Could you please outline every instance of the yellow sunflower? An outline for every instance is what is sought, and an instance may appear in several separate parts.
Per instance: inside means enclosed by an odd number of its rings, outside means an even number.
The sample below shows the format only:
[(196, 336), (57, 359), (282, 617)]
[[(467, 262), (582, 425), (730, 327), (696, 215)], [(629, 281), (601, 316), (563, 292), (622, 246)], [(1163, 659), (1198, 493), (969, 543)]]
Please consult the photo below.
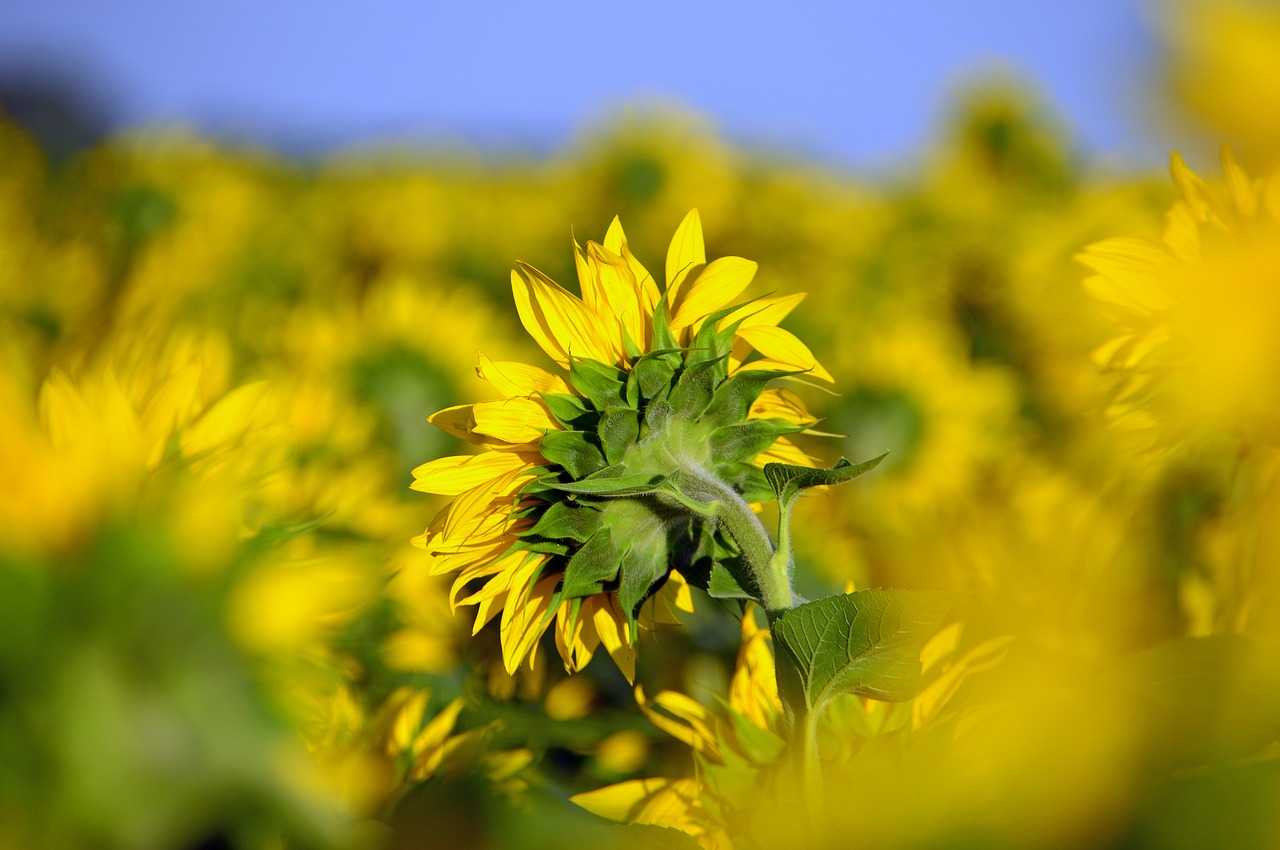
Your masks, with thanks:
[(514, 298), (525, 330), (564, 372), (559, 375), (536, 366), (481, 358), (477, 370), (500, 398), (443, 409), (428, 421), (483, 449), (478, 454), (437, 459), (415, 469), (414, 489), (453, 497), (416, 541), (430, 553), (433, 574), (455, 574), (452, 604), (475, 606), (475, 631), (499, 615), (504, 661), (509, 672), (536, 656), (532, 651), (554, 619), (557, 646), (568, 670), (581, 669), (601, 643), (630, 679), (639, 624), (672, 619), (672, 605), (691, 611), (690, 583), (724, 596), (760, 598), (769, 592), (756, 586), (741, 564), (772, 546), (747, 506), (773, 496), (760, 468), (769, 461), (809, 465), (809, 459), (785, 438), (815, 422), (794, 393), (767, 384), (796, 374), (827, 381), (831, 378), (799, 339), (777, 325), (804, 296), (769, 297), (736, 303), (755, 275), (756, 263), (733, 256), (707, 262), (698, 212), (688, 213), (668, 247), (665, 291), (632, 253), (616, 218), (601, 244), (574, 245), (581, 298), (524, 263), (511, 275)]
[(1160, 243), (1134, 238), (1112, 238), (1089, 246), (1078, 258), (1098, 274), (1085, 281), (1090, 291), (1109, 307), (1120, 332), (1095, 355), (1120, 380), (1112, 411), (1122, 422), (1150, 435), (1154, 444), (1166, 446), (1224, 439), (1275, 445), (1280, 439), (1280, 168), (1257, 180), (1249, 177), (1225, 148), (1223, 154), (1224, 186), (1211, 186), (1190, 170), (1178, 154), (1172, 155), (1171, 174), (1183, 197), (1169, 211)]

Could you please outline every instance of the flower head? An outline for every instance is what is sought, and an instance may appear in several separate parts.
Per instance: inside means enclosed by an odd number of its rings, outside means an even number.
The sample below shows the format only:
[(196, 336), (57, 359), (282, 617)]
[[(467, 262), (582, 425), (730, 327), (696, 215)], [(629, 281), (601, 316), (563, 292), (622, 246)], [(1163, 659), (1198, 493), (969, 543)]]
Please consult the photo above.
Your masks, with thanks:
[(760, 468), (767, 461), (808, 462), (785, 437), (803, 431), (814, 421), (794, 393), (768, 385), (776, 378), (802, 374), (829, 381), (829, 376), (798, 338), (776, 326), (804, 296), (770, 297), (735, 304), (755, 275), (756, 263), (733, 256), (707, 261), (697, 210), (685, 217), (667, 252), (665, 291), (632, 253), (616, 218), (601, 244), (574, 245), (581, 298), (524, 263), (512, 275), (513, 294), (522, 323), (533, 339), (566, 373), (556, 374), (532, 365), (481, 358), (477, 371), (501, 397), (439, 411), (429, 421), (482, 449), (479, 454), (438, 459), (415, 469), (415, 489), (454, 497), (417, 541), (431, 553), (434, 574), (455, 574), (453, 604), (476, 606), (475, 630), (499, 615), (504, 659), (509, 672), (527, 658), (553, 620), (559, 652), (569, 670), (581, 669), (601, 643), (630, 678), (640, 623), (673, 619), (673, 607), (692, 610), (688, 584), (709, 587), (713, 569), (730, 570), (741, 546), (712, 519), (706, 506), (717, 501), (756, 502), (772, 497)]
[(1246, 441), (1269, 443), (1280, 442), (1280, 268), (1280, 169), (1253, 180), (1237, 164), (1228, 149), (1223, 151), (1224, 186), (1211, 186), (1191, 171), (1176, 153), (1170, 170), (1183, 198), (1170, 209), (1161, 243), (1131, 238), (1108, 239), (1090, 246), (1079, 258), (1098, 274), (1085, 281), (1091, 292), (1110, 307), (1120, 333), (1097, 353), (1098, 360), (1121, 378), (1112, 413), (1137, 428), (1153, 432), (1154, 441), (1168, 446), (1217, 434), (1231, 434)]

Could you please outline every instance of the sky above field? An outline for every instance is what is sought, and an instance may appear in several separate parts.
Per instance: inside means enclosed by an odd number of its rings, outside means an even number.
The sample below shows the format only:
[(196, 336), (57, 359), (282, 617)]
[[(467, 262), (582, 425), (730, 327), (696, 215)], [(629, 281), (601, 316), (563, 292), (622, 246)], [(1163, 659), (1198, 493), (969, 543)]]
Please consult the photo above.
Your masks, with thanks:
[(82, 85), (113, 126), (180, 122), (210, 132), (317, 150), (367, 141), (410, 138), (551, 149), (628, 103), (670, 103), (706, 116), (730, 139), (779, 147), (857, 166), (891, 162), (917, 151), (940, 122), (949, 98), (964, 81), (998, 68), (1040, 91), (1087, 152), (1131, 163), (1160, 162), (1164, 152), (1144, 129), (1143, 90), (1153, 48), (1138, 0), (899, 2), (700, 2), (665, 0), (625, 5), (575, 2), (447, 3), (397, 1), (290, 3), (236, 0), (197, 4), (157, 0), (48, 0), (0, 3), (0, 79), (11, 81), (38, 71)]

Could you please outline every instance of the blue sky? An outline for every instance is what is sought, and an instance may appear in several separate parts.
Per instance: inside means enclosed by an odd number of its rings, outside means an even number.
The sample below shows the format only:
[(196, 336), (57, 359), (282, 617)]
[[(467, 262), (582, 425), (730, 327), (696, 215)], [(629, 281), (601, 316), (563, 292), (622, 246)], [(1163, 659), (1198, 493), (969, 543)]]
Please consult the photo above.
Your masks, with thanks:
[(907, 158), (929, 137), (958, 81), (998, 66), (1038, 87), (1090, 153), (1131, 163), (1159, 163), (1166, 149), (1144, 132), (1141, 104), (1152, 48), (1138, 0), (899, 2), (748, 2), (542, 3), (280, 2), (232, 0), (199, 4), (156, 0), (47, 0), (0, 3), (0, 73), (34, 63), (84, 76), (106, 96), (118, 125), (183, 122), (209, 132), (324, 147), (391, 138), (459, 139), (497, 146), (562, 144), (621, 104), (643, 101), (678, 104), (709, 117), (730, 139), (784, 146), (857, 167)]

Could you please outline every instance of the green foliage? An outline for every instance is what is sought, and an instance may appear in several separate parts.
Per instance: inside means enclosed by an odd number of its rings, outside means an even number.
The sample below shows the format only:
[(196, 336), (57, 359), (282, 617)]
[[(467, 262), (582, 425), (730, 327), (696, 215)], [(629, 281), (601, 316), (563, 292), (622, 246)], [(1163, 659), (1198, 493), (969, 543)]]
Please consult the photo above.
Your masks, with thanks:
[(887, 452), (871, 459), (855, 465), (843, 457), (831, 469), (818, 469), (780, 463), (768, 463), (764, 469), (764, 474), (777, 499), (782, 505), (787, 506), (805, 489), (820, 486), (828, 486), (846, 483), (873, 469), (887, 456)]
[(919, 654), (925, 642), (935, 633), (953, 602), (952, 595), (927, 591), (871, 589), (817, 600), (789, 610), (775, 619), (771, 627), (778, 656), (779, 686), (785, 702), (795, 713), (818, 714), (834, 697), (848, 693), (879, 700), (898, 701), (909, 699), (916, 693), (921, 669)]

